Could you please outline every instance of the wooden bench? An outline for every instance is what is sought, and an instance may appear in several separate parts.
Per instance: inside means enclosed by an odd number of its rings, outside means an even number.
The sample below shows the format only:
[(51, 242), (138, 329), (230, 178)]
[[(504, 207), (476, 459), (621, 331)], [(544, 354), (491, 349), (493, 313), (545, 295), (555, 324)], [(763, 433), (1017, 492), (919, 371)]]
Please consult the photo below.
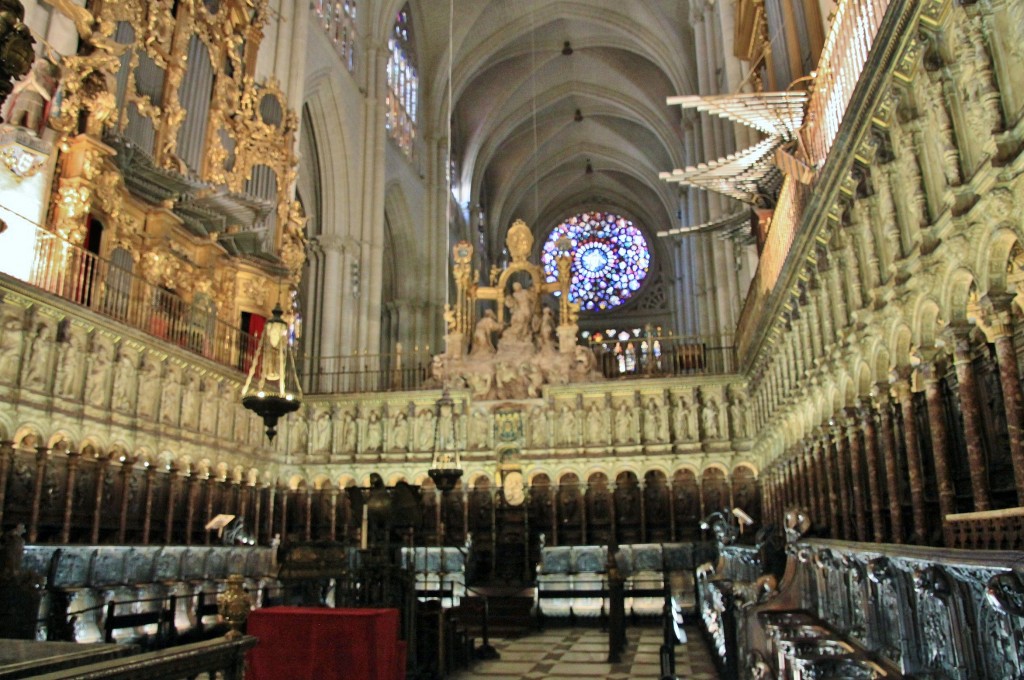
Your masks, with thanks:
[[(175, 595), (162, 598), (154, 598), (123, 601), (110, 601), (107, 605), (104, 623), (104, 641), (108, 643), (115, 642), (114, 631), (151, 625), (157, 625), (157, 630), (154, 636), (145, 636), (142, 640), (143, 647), (156, 648), (172, 644), (177, 632), (174, 626)], [(150, 603), (159, 602), (160, 606), (149, 611), (125, 613), (117, 613), (118, 608), (138, 604)]]

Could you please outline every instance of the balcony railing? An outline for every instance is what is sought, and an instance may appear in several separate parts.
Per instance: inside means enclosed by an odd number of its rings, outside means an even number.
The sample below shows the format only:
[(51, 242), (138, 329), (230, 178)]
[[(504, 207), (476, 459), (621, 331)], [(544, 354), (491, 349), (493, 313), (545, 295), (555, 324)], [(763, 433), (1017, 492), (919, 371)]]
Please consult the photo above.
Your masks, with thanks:
[(215, 362), (241, 370), (247, 369), (256, 346), (257, 338), (218, 318), (212, 306), (189, 303), (174, 293), (150, 283), (130, 271), (65, 240), (56, 234), (34, 227), (19, 225), (21, 243), (29, 240), (32, 244), (31, 266), (4, 272), (49, 293), (187, 350)]
[[(839, 3), (815, 71), (804, 125), (799, 133), (807, 155), (806, 161), (819, 175), (829, 156), (840, 129), (846, 120), (850, 102), (863, 73), (891, 0), (844, 0)], [(778, 282), (797, 236), (812, 187), (800, 184), (795, 178), (787, 176), (784, 181), (750, 290), (746, 299), (737, 330), (738, 356), (746, 358), (750, 346), (757, 341), (758, 326), (762, 326), (769, 299)]]
[(590, 343), (602, 374), (605, 378), (644, 377), (673, 377), (691, 375), (726, 374), (736, 371), (735, 347), (731, 336), (640, 335), (623, 340), (595, 342)]
[(300, 368), (303, 391), (307, 394), (329, 394), (396, 391), (424, 389), (432, 359), (430, 352), (417, 351), (386, 354), (361, 354), (299, 359), (297, 364)]

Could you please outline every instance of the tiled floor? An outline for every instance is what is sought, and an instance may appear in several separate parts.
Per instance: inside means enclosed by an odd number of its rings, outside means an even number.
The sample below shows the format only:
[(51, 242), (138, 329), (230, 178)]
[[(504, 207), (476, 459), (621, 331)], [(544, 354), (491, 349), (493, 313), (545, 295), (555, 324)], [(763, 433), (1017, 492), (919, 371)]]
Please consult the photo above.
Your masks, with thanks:
[[(605, 678), (619, 680), (630, 678), (660, 678), (659, 650), (663, 634), (659, 627), (642, 628), (630, 627), (627, 636), (628, 642), (620, 664), (607, 664), (608, 646), (607, 632), (588, 628), (569, 628), (551, 629), (516, 639), (497, 639), (492, 642), (501, 655), (501, 660), (475, 662), (471, 668), (453, 676), (456, 680), (506, 680), (552, 678)], [(676, 647), (676, 676), (690, 680), (717, 680), (718, 676), (704, 642), (696, 628), (686, 627), (689, 643)]]

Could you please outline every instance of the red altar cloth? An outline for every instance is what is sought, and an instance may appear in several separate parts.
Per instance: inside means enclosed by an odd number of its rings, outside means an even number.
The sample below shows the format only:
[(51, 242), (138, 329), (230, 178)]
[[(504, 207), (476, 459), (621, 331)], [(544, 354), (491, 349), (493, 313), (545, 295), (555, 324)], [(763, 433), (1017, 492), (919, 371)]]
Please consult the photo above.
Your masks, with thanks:
[(342, 680), (405, 680), (405, 643), (399, 640), (399, 612), (395, 609), (336, 609), (301, 607), (271, 607), (252, 611), (248, 619), (247, 633), (258, 638), (260, 643), (248, 653), (246, 678), (250, 680)]

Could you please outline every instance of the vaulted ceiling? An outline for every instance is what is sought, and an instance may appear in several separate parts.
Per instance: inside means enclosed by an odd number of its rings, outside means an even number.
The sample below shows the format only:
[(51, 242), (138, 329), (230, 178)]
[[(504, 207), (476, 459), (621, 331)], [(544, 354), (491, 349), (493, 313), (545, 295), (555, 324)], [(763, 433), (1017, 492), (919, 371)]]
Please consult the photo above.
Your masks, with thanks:
[[(666, 96), (696, 92), (696, 69), (688, 20), (688, 1), (673, 0), (454, 0), (452, 84), (454, 156), (461, 174), (452, 181), (459, 195), (483, 206), (486, 212), (486, 241), (493, 257), (500, 252), (506, 227), (516, 218), (525, 219), (541, 237), (560, 218), (582, 208), (618, 209), (637, 219), (649, 234), (675, 226), (679, 189), (658, 179), (659, 172), (683, 166), (679, 108), (666, 105)], [(449, 1), (431, 0), (413, 8), (414, 30), (432, 44), (420, 46), (420, 73), (428, 108), (442, 119), (447, 107)]]

